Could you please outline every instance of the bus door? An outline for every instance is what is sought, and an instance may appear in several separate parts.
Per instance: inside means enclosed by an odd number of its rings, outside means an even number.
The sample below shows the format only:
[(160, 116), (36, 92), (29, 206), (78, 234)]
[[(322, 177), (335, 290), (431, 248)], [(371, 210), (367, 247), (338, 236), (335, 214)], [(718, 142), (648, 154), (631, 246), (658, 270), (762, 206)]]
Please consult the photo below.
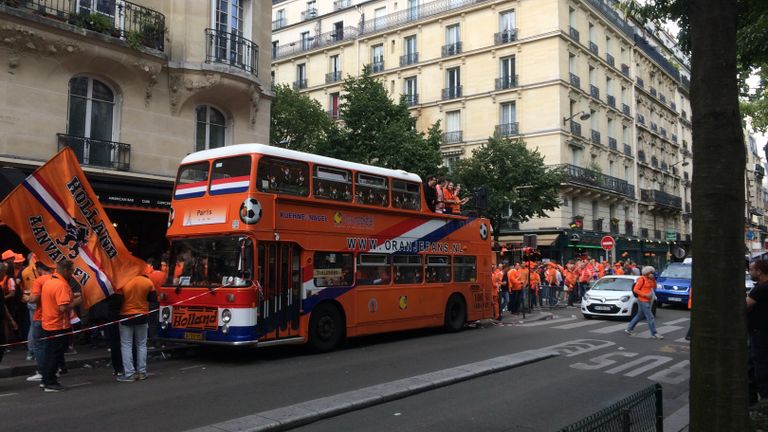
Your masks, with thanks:
[(260, 242), (258, 246), (259, 280), (262, 287), (262, 293), (260, 297), (258, 315), (258, 326), (261, 334), (274, 332), (277, 338), (297, 336), (299, 332), (301, 274), (300, 269), (300, 250), (297, 245), (290, 243), (268, 242)]

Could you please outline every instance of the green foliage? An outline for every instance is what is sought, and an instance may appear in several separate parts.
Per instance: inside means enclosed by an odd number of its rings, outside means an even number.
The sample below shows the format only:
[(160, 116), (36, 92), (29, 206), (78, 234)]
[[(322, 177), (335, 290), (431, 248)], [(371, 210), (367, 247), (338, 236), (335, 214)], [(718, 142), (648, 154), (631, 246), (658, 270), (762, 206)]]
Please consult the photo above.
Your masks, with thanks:
[(562, 171), (557, 169), (548, 169), (544, 164), (544, 160), (537, 150), (529, 150), (522, 140), (494, 136), (478, 148), (474, 150), (471, 157), (458, 162), (455, 175), (466, 190), (473, 190), (479, 187), (484, 187), (488, 190), (489, 206), (485, 214), (491, 219), (496, 239), (499, 236), (501, 223), (511, 211), (510, 220), (524, 222), (534, 217), (547, 217), (547, 212), (557, 209), (560, 204), (558, 193), (562, 179)]
[(80, 14), (72, 15), (69, 20), (71, 24), (104, 34), (111, 34), (114, 29), (113, 19), (103, 14), (95, 13), (86, 14), (85, 12)]
[(275, 96), (271, 105), (270, 145), (301, 151), (317, 153), (319, 149), (328, 147), (326, 144), (330, 137), (338, 135), (333, 123), (316, 100), (298, 92), (286, 85), (279, 85), (274, 88)]
[(127, 33), (126, 37), (126, 41), (128, 45), (132, 48), (137, 49), (142, 46), (144, 41), (141, 33), (137, 31), (132, 30)]

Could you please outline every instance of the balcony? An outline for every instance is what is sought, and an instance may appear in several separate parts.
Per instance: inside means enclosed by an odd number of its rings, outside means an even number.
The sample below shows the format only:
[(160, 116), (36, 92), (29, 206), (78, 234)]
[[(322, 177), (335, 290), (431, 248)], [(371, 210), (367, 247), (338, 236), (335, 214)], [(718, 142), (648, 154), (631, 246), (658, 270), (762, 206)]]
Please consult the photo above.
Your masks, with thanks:
[(570, 130), (573, 135), (580, 137), (582, 136), (582, 131), (581, 124), (572, 120), (570, 122)]
[(631, 112), (630, 107), (626, 104), (622, 104), (622, 110), (623, 114), (627, 116), (631, 116)]
[(677, 112), (676, 105), (676, 103), (674, 102), (670, 102), (670, 107), (673, 111)]
[(627, 77), (629, 77), (630, 71), (630, 69), (628, 65), (623, 63), (621, 65), (621, 73)]
[(597, 219), (593, 220), (593, 231), (598, 232), (602, 232), (603, 230), (603, 224), (604, 220), (601, 218), (602, 219)]
[(646, 239), (650, 238), (649, 237), (649, 229), (645, 228), (641, 228), (640, 231), (640, 237)]
[(463, 132), (461, 131), (453, 131), (449, 132), (445, 132), (443, 135), (443, 143), (446, 144), (450, 144), (459, 143), (463, 141)]
[(272, 21), (272, 31), (274, 31), (286, 26), (288, 21), (284, 17), (279, 19)]
[(608, 105), (612, 108), (616, 108), (616, 101), (615, 96), (611, 95), (607, 95), (607, 101)]
[(686, 170), (685, 172), (684, 170), (683, 175), (684, 180), (689, 180), (689, 174)]
[(644, 88), (644, 80), (642, 78), (638, 77), (636, 79), (637, 86), (641, 88)]
[(633, 222), (629, 221), (625, 221), (625, 235), (629, 236), (633, 235)]
[(609, 149), (616, 151), (618, 151), (617, 139), (610, 137), (608, 139)]
[(645, 119), (643, 115), (638, 113), (637, 116), (637, 122), (643, 125), (645, 125)]
[(376, 61), (371, 64), (372, 72), (373, 73), (379, 73), (384, 71), (384, 64), (383, 60), (381, 61)]
[(58, 149), (60, 150), (66, 147), (70, 147), (76, 155), (79, 162), (84, 165), (102, 168), (112, 169), (122, 171), (126, 171), (130, 170), (131, 145), (123, 143), (89, 138), (64, 134), (57, 134), (58, 140)]
[(655, 88), (654, 87), (650, 87), (649, 91), (651, 95), (651, 96), (655, 97), (657, 96), (657, 92)]
[(619, 223), (617, 222), (610, 221), (609, 224), (609, 232), (612, 234), (619, 234)]
[(661, 162), (660, 165), (660, 169), (665, 172), (667, 172), (669, 171), (668, 164), (665, 162)]
[(642, 150), (638, 150), (638, 160), (642, 163), (646, 163), (646, 159), (645, 152)]
[(681, 116), (684, 120), (688, 120), (687, 112), (684, 110), (681, 111)]
[(597, 44), (591, 41), (589, 41), (588, 47), (591, 52), (596, 55), (600, 54), (599, 53), (599, 50)]
[(652, 122), (651, 123), (651, 130), (654, 132), (658, 132), (658, 125), (656, 123)]
[(666, 96), (664, 94), (660, 93), (659, 94), (659, 100), (661, 103), (666, 105)]
[(606, 54), (606, 60), (608, 64), (612, 67), (615, 67), (615, 60), (613, 56), (611, 54), (607, 53)]
[(602, 190), (627, 196), (633, 199), (634, 195), (634, 187), (626, 181), (621, 179), (606, 175), (596, 171), (569, 164), (565, 164), (555, 166), (563, 169), (564, 181), (571, 184)]
[(336, 82), (341, 80), (342, 78), (342, 72), (340, 71), (334, 71), (326, 74), (325, 78), (325, 82), (328, 83)]
[(281, 45), (273, 48), (273, 59), (277, 59), (287, 57), (315, 49), (329, 46), (346, 41), (350, 41), (358, 37), (358, 31), (356, 27), (349, 26), (329, 31), (318, 35)]
[(7, 7), (26, 11), (42, 17), (48, 18), (82, 28), (124, 40), (131, 46), (142, 46), (153, 49), (163, 51), (165, 38), (165, 16), (159, 12), (127, 1), (99, 3), (99, 10), (110, 8), (109, 14), (97, 12), (92, 15), (102, 19), (91, 19), (91, 11), (74, 0), (4, 0), (0, 3)]
[(418, 63), (419, 61), (419, 55), (418, 51), (413, 53), (407, 54), (400, 56), (400, 65), (401, 67)]
[(667, 137), (667, 130), (663, 127), (659, 129), (659, 131), (660, 135), (665, 138)]
[(507, 29), (500, 32), (494, 33), (494, 41), (495, 45), (498, 45), (513, 42), (517, 40), (517, 29)]
[(442, 57), (446, 57), (456, 55), (462, 53), (462, 42), (457, 42), (448, 44), (442, 46)]
[(680, 197), (655, 189), (641, 189), (641, 201), (654, 204), (655, 205), (681, 211), (682, 209), (682, 200)]
[(600, 132), (594, 129), (592, 129), (591, 132), (591, 142), (595, 144), (600, 145), (601, 143), (601, 137)]
[(436, 0), (418, 5), (413, 7), (406, 7), (399, 11), (365, 20), (360, 26), (360, 30), (362, 34), (367, 34), (381, 31), (401, 26), (407, 23), (416, 21), (462, 8), (474, 6), (487, 0)]
[(579, 42), (580, 35), (578, 30), (571, 26), (569, 26), (569, 36), (577, 42)]
[(569, 73), (570, 84), (575, 87), (580, 88), (580, 77), (573, 73)]
[(307, 8), (306, 10), (301, 12), (301, 20), (304, 21), (312, 19), (317, 17), (318, 16), (318, 12), (317, 8)]
[(508, 75), (495, 79), (495, 89), (500, 90), (513, 88), (517, 86), (518, 76), (516, 75)]
[(591, 97), (592, 97), (599, 100), (599, 88), (594, 85), (590, 84), (590, 93)]
[(632, 157), (632, 149), (630, 145), (625, 143), (623, 145), (623, 153), (627, 156)]
[(513, 123), (500, 124), (495, 126), (495, 133), (500, 136), (512, 136), (519, 135), (519, 122), (511, 122)]
[(415, 94), (406, 94), (403, 96), (405, 101), (405, 104), (410, 107), (418, 104), (419, 102), (419, 98), (418, 94), (414, 93)]
[(298, 90), (307, 88), (308, 83), (308, 79), (300, 79), (293, 82), (293, 88), (294, 90)]
[(651, 159), (651, 166), (655, 168), (659, 168), (659, 162), (656, 156), (652, 156)]
[(206, 41), (206, 63), (211, 63), (222, 64), (239, 69), (258, 77), (259, 48), (255, 43), (245, 38), (225, 31), (221, 31), (213, 29), (205, 29)]
[(685, 77), (686, 76), (681, 76), (680, 82), (685, 89), (688, 90), (690, 89), (690, 82), (689, 78)]
[(462, 97), (462, 86), (455, 86), (442, 89), (442, 100), (447, 100), (454, 99)]
[(333, 2), (333, 5), (334, 11), (346, 8), (351, 6), (352, 3), (351, 0), (337, 0)]

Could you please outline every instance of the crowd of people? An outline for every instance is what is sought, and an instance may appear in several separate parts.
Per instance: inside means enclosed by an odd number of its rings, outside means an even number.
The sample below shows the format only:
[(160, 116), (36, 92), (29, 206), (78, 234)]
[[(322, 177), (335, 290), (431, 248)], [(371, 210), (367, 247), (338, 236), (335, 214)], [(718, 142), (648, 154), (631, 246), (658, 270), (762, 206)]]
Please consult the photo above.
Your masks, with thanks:
[[(84, 324), (95, 327), (81, 335), (88, 337), (104, 337), (109, 345), (114, 373), (118, 382), (131, 382), (147, 378), (146, 364), (148, 331), (156, 326), (147, 325), (154, 317), (148, 313), (157, 305), (156, 291), (167, 275), (167, 265), (164, 271), (161, 262), (150, 259), (144, 274), (131, 278), (112, 295), (86, 310), (81, 308), (82, 300), (81, 288), (73, 276), (75, 269), (73, 261), (60, 260), (53, 269), (31, 254), (26, 258), (7, 249), (0, 257), (0, 283), (3, 293), (0, 309), (0, 345), (12, 342), (26, 341), (27, 360), (36, 362), (36, 373), (26, 379), (30, 382), (37, 382), (45, 392), (60, 392), (67, 389), (58, 381), (60, 376), (67, 373), (65, 353), (76, 353), (74, 346), (74, 331)], [(9, 349), (0, 347), (0, 361)]]
[(424, 185), (424, 195), (429, 209), (435, 213), (452, 214), (461, 214), (461, 206), (465, 204), (469, 201), (468, 197), (460, 198), (461, 190), (461, 184), (455, 184), (446, 178), (429, 175)]

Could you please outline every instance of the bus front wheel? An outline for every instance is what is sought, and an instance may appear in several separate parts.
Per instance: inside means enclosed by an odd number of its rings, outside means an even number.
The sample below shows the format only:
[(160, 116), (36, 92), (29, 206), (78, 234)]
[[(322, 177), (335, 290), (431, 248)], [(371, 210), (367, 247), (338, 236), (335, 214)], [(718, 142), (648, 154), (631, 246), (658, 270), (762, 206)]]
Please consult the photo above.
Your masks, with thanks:
[(457, 294), (453, 294), (449, 298), (446, 305), (444, 326), (446, 331), (453, 332), (457, 332), (463, 329), (466, 323), (467, 317), (467, 311), (466, 304), (461, 296)]
[(324, 303), (317, 306), (312, 313), (309, 325), (309, 342), (311, 347), (320, 352), (325, 352), (335, 349), (341, 342), (344, 335), (344, 322), (341, 314), (338, 308), (329, 303)]

